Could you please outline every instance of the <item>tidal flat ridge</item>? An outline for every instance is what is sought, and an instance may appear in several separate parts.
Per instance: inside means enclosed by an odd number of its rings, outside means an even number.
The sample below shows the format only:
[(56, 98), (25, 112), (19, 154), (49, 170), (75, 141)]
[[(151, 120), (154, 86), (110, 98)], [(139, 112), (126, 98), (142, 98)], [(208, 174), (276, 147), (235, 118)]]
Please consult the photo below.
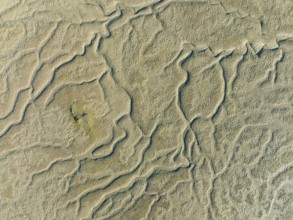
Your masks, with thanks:
[(225, 220), (293, 220), (293, 0), (117, 0), (0, 0), (0, 220), (87, 220), (91, 219), (106, 220)]

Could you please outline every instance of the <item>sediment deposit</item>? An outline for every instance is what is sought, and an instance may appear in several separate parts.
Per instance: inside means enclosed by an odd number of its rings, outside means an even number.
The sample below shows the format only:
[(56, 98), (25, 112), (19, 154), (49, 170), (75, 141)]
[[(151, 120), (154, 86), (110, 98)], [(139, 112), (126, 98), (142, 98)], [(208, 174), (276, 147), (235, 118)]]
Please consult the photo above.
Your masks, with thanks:
[(122, 0), (0, 0), (0, 219), (6, 220), (45, 219), (69, 220), (88, 219), (135, 220), (142, 219), (165, 220), (197, 220), (208, 219), (245, 220), (260, 219), (267, 220), (293, 220), (293, 0)]

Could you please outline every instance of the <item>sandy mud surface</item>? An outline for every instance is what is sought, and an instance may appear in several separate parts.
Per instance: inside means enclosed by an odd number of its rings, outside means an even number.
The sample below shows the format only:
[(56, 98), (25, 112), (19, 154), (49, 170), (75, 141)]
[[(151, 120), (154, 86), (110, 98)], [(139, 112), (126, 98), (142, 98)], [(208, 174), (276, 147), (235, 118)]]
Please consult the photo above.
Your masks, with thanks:
[(293, 0), (43, 0), (0, 0), (0, 220), (77, 220), (81, 219), (128, 220), (225, 220), (293, 220)]

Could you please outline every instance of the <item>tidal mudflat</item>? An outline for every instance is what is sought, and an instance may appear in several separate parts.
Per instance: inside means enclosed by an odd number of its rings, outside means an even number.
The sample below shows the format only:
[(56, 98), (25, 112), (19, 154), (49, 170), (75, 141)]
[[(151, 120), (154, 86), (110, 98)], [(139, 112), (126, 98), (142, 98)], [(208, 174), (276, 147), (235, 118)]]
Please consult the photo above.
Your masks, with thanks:
[(63, 0), (0, 0), (0, 220), (77, 220), (81, 219), (154, 220), (251, 220), (255, 219), (272, 220), (293, 220), (293, 0), (64, 0)]

